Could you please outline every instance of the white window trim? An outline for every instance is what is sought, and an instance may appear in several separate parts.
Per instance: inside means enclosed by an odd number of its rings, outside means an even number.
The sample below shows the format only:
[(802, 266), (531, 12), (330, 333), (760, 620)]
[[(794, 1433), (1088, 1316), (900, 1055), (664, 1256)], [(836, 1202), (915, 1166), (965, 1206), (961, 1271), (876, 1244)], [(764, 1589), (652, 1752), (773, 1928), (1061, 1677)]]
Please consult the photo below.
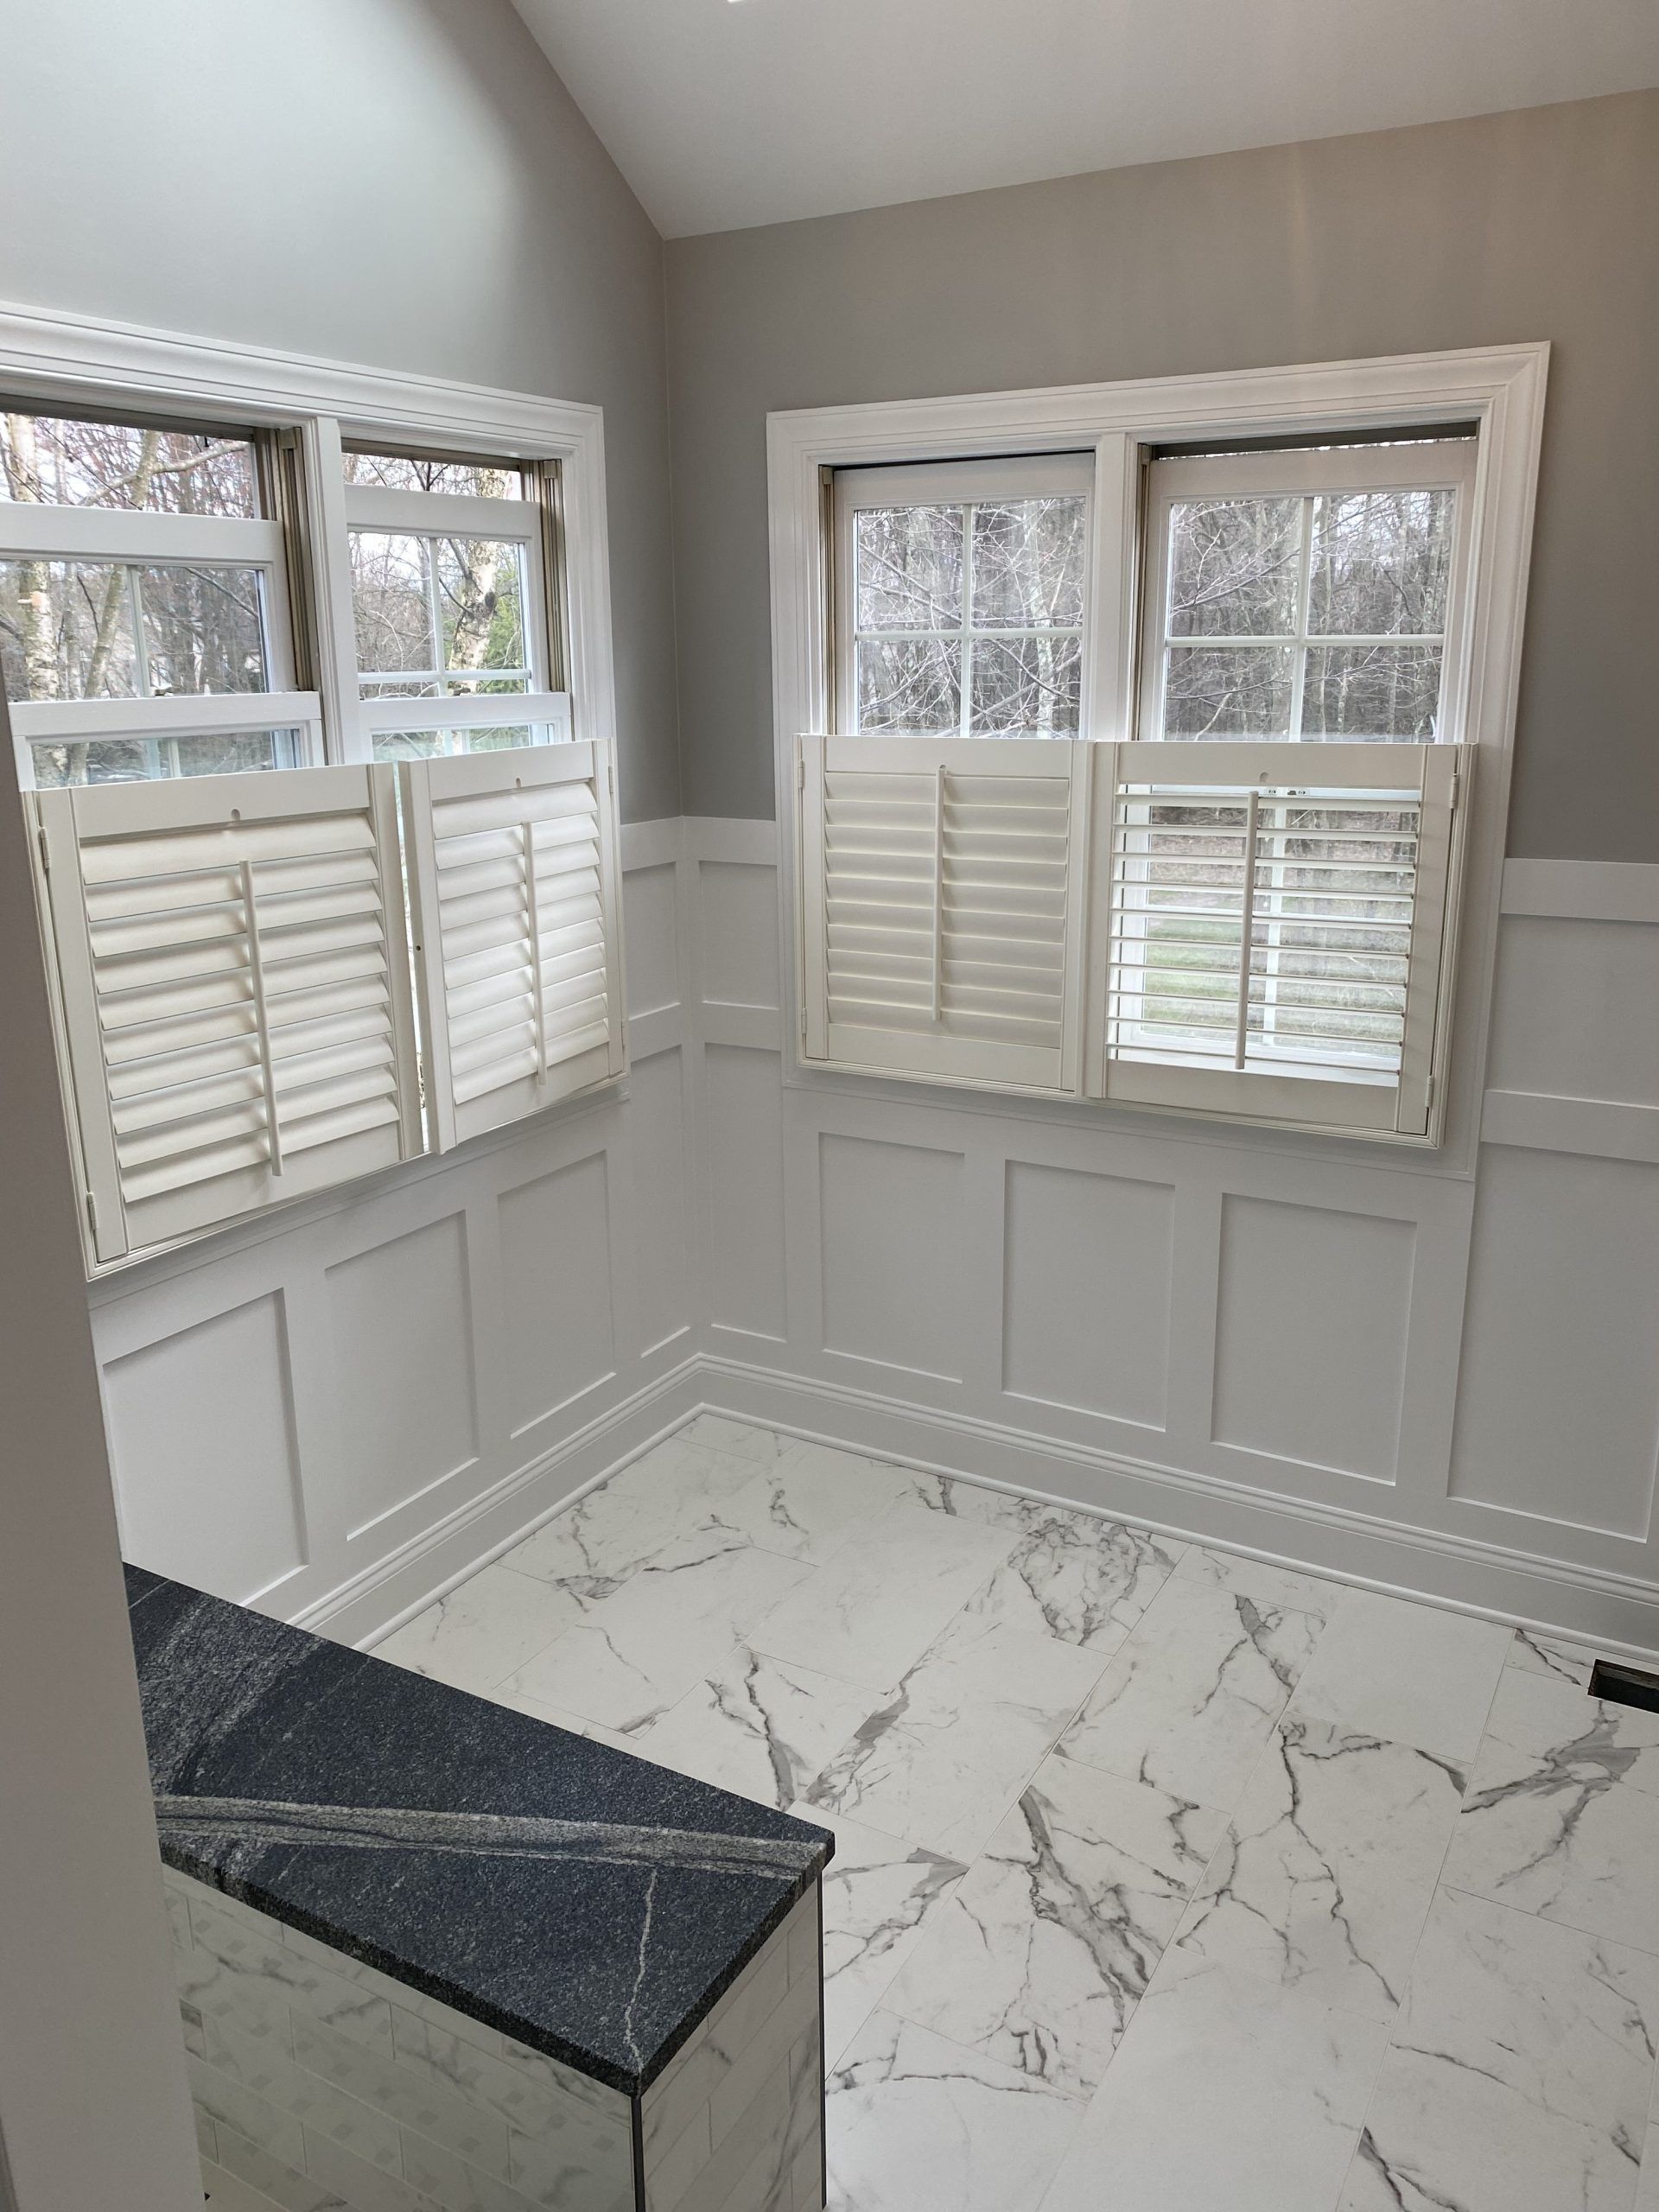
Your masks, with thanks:
[(566, 654), (575, 737), (614, 745), (615, 712), (602, 411), (598, 407), (64, 315), (0, 302), (0, 389), (18, 399), (165, 414), (250, 427), (297, 427), (311, 539), (319, 690), (329, 761), (369, 761), (372, 732), (357, 699), (342, 441), (561, 462), (564, 524)]
[[(599, 407), (214, 341), (0, 302), (0, 390), (16, 401), (120, 415), (137, 412), (296, 432), (309, 556), (318, 690), (168, 701), (168, 729), (181, 734), (248, 727), (301, 726), (308, 761), (372, 766), (371, 726), (359, 712), (343, 442), (559, 462), (563, 547), (561, 632), (566, 691), (512, 702), (563, 736), (584, 741), (605, 756), (611, 794), (605, 861), (620, 932), (620, 832), (614, 798), (616, 721), (602, 412)], [(46, 961), (71, 1153), (85, 1181), (79, 1127), (69, 1077), (64, 1003), (53, 957)], [(247, 1232), (258, 1216), (246, 1214), (112, 1263), (123, 1270), (210, 1237)], [(89, 735), (129, 734), (132, 702), (82, 702)], [(96, 511), (95, 532), (144, 519)], [(616, 1006), (626, 1003), (620, 935), (615, 956)], [(26, 736), (37, 709), (24, 702), (10, 714)], [(188, 792), (191, 780), (123, 788)], [(596, 1069), (594, 1087), (626, 1071), (613, 1051), (608, 1078)], [(447, 721), (473, 721), (470, 702), (420, 703), (469, 709)], [(404, 1171), (438, 1156), (424, 1147), (404, 1161)], [(275, 524), (241, 521), (240, 530), (272, 532)], [(105, 1272), (89, 1247), (89, 1274)]]
[[(768, 419), (775, 787), (779, 826), (792, 821), (797, 736), (829, 732), (832, 698), (823, 472), (841, 467), (1094, 450), (1096, 475), (1084, 690), (1087, 735), (1110, 743), (1128, 740), (1134, 687), (1141, 448), (1473, 423), (1480, 433), (1471, 512), (1475, 582), (1463, 648), (1468, 675), (1461, 737), (1485, 753), (1473, 796), (1459, 950), (1458, 1022), (1445, 1141), (1437, 1159), (1408, 1163), (1465, 1175), (1472, 1173), (1488, 1026), (1522, 638), (1549, 346), (1542, 343), (1351, 362), (773, 413)], [(859, 1079), (799, 1066), (803, 995), (796, 926), (798, 858), (788, 835), (779, 836), (779, 929), (788, 1001), (785, 1082), (803, 1087), (866, 1088)], [(1145, 1124), (1140, 1110), (1104, 1106), (1089, 1109), (1112, 1126)], [(1007, 1112), (1007, 1100), (969, 1101), (959, 1093), (940, 1102)], [(1044, 1103), (1017, 1110), (1071, 1119), (1082, 1109)], [(1200, 1140), (1236, 1141), (1241, 1131), (1211, 1129)]]

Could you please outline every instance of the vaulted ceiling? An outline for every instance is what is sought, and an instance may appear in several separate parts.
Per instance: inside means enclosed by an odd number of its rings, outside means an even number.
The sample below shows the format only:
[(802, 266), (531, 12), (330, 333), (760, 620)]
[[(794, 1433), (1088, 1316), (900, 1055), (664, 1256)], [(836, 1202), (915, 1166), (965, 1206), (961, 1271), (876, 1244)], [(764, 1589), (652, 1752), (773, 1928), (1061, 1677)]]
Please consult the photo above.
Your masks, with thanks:
[(1147, 162), (1520, 107), (1659, 84), (1659, 0), (514, 0), (538, 40), (664, 235), (675, 237)]

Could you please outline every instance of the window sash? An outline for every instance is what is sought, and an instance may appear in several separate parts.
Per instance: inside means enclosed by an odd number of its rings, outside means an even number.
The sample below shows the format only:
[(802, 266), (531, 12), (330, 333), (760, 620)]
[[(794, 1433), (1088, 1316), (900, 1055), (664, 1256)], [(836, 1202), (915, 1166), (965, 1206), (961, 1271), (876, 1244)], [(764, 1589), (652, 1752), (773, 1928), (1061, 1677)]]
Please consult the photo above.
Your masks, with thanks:
[[(1090, 594), (1088, 550), (1092, 544), (1093, 455), (1065, 452), (1051, 455), (836, 471), (834, 482), (833, 632), (836, 713), (834, 727), (848, 735), (859, 734), (857, 650), (861, 637), (895, 640), (939, 638), (958, 641), (962, 653), (958, 736), (970, 737), (972, 651), (978, 641), (1006, 642), (1033, 636), (1078, 637), (1081, 650), (1086, 647)], [(1038, 631), (1006, 626), (976, 626), (972, 620), (972, 510), (977, 505), (1047, 496), (1083, 498), (1085, 556), (1081, 623)], [(954, 627), (934, 630), (857, 630), (855, 524), (861, 511), (906, 505), (960, 507), (967, 509), (961, 619)], [(1079, 698), (1079, 734), (1087, 728), (1087, 696)], [(1020, 742), (1066, 741), (1055, 732)], [(1087, 693), (1087, 655), (1084, 649), (1080, 682)]]
[[(1307, 631), (1307, 578), (1299, 579), (1298, 625), (1293, 632), (1231, 637), (1196, 636), (1174, 641), (1179, 648), (1247, 651), (1252, 647), (1289, 647), (1294, 658), (1293, 731), (1300, 720), (1308, 651), (1351, 642), (1440, 645), (1441, 665), (1437, 743), (1460, 743), (1466, 682), (1467, 608), (1473, 549), (1471, 512), (1478, 448), (1473, 436), (1395, 444), (1154, 459), (1147, 468), (1138, 726), (1140, 741), (1179, 744), (1228, 742), (1225, 739), (1169, 738), (1165, 735), (1166, 685), (1169, 664), (1166, 615), (1173, 505), (1193, 499), (1287, 496), (1311, 499), (1318, 495), (1397, 489), (1448, 490), (1455, 494), (1445, 626), (1440, 632), (1345, 636)], [(1294, 735), (1271, 741), (1326, 746), (1347, 741)]]

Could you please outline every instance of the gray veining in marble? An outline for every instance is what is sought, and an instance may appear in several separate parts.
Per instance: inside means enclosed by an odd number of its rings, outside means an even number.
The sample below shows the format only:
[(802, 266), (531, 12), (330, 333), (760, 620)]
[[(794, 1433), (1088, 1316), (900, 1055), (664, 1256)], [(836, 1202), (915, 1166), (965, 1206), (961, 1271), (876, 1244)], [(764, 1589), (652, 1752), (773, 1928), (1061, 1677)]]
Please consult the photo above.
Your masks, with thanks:
[(1280, 1722), (1182, 1924), (1177, 1942), (1184, 1954), (1230, 1963), (1282, 1984), (1304, 1986), (1323, 2003), (1388, 2022), (1395, 2013), (1460, 1805), (1465, 1777), (1459, 1770), (1428, 1753), (1293, 1715)]

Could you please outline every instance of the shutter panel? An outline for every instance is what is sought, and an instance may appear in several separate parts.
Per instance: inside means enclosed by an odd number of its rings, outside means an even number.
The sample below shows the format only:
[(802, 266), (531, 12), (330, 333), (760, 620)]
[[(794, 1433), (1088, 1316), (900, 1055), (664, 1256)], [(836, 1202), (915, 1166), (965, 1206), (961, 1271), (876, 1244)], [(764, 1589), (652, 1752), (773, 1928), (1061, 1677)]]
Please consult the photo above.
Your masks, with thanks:
[(91, 1248), (96, 1265), (124, 1259), (277, 1203), (387, 1166), (422, 1148), (391, 770), (340, 767), (75, 789), (37, 794), (33, 801), (47, 864), (46, 896), (82, 1160), (95, 1219)]
[(1086, 747), (1066, 741), (815, 737), (800, 740), (801, 868), (806, 1061), (983, 1087), (1072, 1092), (1077, 1088), (1086, 819)]
[(621, 1073), (626, 1066), (620, 969), (616, 833), (608, 758), (596, 744), (569, 743), (408, 763), (401, 766), (429, 1099), (441, 1150)]
[(1110, 838), (1109, 957), (1100, 1094), (1115, 1100), (1354, 1132), (1433, 1138), (1441, 1102), (1434, 1096), (1438, 1042), (1446, 1030), (1462, 816), (1471, 748), (1434, 745), (1164, 742), (1118, 747)]

